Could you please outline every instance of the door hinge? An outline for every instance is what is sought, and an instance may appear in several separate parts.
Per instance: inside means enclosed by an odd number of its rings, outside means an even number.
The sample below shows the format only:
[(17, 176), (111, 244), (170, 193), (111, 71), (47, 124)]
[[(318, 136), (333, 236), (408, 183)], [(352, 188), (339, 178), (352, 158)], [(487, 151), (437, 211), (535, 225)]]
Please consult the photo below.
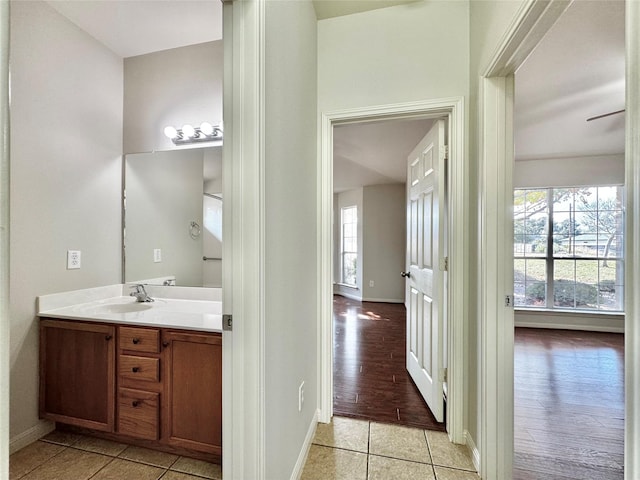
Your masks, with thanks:
[(447, 381), (448, 370), (447, 368), (444, 368), (440, 369), (440, 380), (444, 383), (448, 382)]
[(444, 161), (449, 159), (449, 147), (448, 145), (444, 145), (443, 147), (442, 145), (442, 153)]
[(448, 256), (444, 257), (443, 257), (441, 265), (441, 270), (446, 272), (447, 270), (448, 272)]
[(506, 295), (505, 298), (505, 307), (512, 307), (513, 305), (513, 300), (512, 295)]
[(224, 331), (232, 331), (233, 329), (233, 320), (232, 315), (228, 314), (224, 314), (223, 317), (222, 326)]

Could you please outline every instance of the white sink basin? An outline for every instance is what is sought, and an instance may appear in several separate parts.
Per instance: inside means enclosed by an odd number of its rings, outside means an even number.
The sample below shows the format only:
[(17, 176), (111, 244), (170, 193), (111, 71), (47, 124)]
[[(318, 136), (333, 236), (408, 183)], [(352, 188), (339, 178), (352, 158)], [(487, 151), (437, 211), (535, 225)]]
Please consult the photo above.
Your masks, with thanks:
[(149, 303), (115, 303), (113, 304), (107, 304), (97, 307), (97, 312), (120, 314), (129, 313), (139, 312), (147, 310), (152, 308), (152, 305)]

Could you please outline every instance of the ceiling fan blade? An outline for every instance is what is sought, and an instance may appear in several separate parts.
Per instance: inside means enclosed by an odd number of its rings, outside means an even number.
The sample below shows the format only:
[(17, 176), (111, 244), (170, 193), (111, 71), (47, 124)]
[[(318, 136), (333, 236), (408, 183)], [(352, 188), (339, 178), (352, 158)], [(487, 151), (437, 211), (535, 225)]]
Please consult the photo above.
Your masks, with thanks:
[(588, 118), (586, 121), (588, 122), (594, 120), (610, 116), (621, 113), (625, 112), (625, 109), (624, 109), (604, 114)]

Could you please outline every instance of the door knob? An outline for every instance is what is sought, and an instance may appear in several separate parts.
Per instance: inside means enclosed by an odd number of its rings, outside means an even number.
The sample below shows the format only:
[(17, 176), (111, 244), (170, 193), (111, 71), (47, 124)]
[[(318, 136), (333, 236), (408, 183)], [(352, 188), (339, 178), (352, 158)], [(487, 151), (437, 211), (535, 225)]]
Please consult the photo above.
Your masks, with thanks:
[(401, 276), (404, 277), (409, 278), (411, 277), (411, 273), (409, 272), (401, 272)]

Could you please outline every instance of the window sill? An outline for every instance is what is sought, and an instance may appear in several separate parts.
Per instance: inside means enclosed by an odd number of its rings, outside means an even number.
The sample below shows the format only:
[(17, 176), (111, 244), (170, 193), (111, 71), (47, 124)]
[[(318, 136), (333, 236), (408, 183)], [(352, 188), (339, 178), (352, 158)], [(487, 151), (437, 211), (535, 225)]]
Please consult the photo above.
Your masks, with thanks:
[(359, 290), (358, 286), (356, 285), (351, 285), (343, 283), (337, 282), (334, 285), (341, 287), (344, 287), (349, 288), (355, 290)]
[(626, 314), (622, 311), (605, 311), (583, 310), (552, 309), (518, 307), (515, 307), (514, 310), (517, 314), (519, 312), (536, 315), (536, 314), (543, 315), (555, 314), (565, 316), (582, 316), (580, 317), (589, 316), (597, 317), (608, 316), (616, 317), (620, 316), (622, 317)]

